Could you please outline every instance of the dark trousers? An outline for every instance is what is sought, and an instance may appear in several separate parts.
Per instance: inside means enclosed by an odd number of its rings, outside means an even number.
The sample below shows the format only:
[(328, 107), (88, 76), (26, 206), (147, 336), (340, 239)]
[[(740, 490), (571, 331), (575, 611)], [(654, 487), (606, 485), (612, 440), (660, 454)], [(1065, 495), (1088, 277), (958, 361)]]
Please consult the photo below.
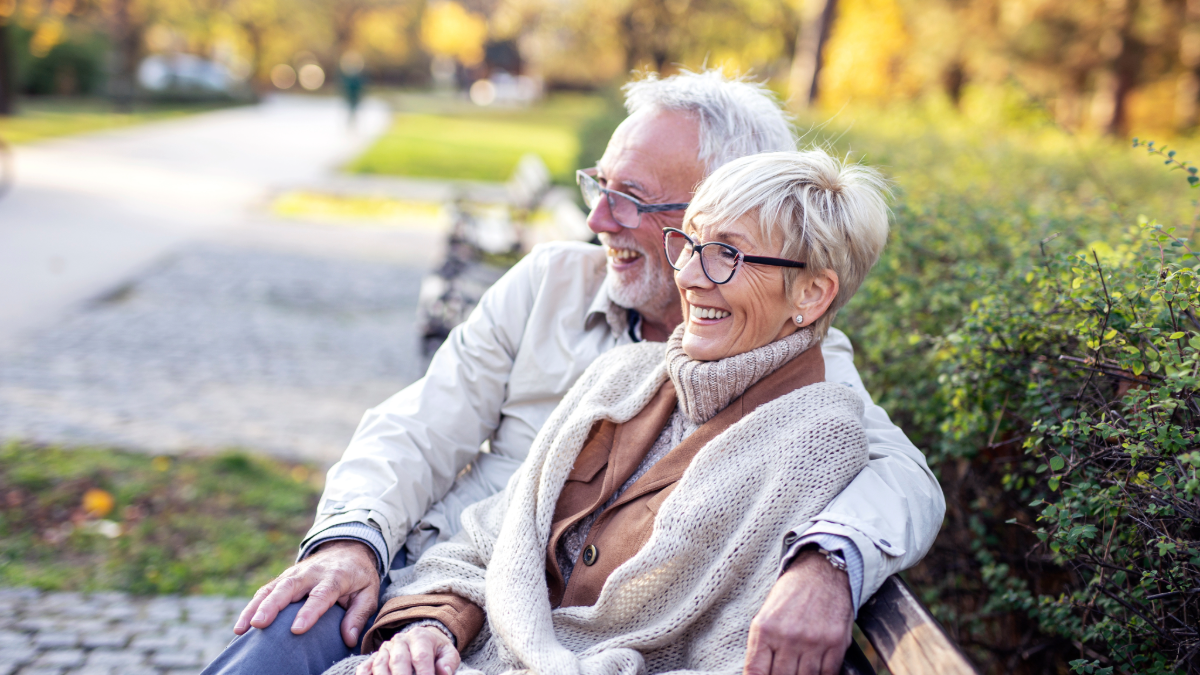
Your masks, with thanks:
[[(291, 632), (291, 626), (305, 600), (291, 604), (280, 612), (272, 624), (263, 630), (251, 627), (248, 632), (235, 638), (216, 659), (205, 668), (201, 675), (319, 675), (335, 663), (357, 653), (360, 649), (348, 649), (342, 639), (340, 626), (346, 611), (336, 603), (304, 634), (296, 635)], [(401, 550), (393, 564), (394, 569), (405, 565), (405, 551)], [(385, 575), (380, 591), (381, 595), (390, 583)], [(373, 615), (362, 632), (374, 622)]]

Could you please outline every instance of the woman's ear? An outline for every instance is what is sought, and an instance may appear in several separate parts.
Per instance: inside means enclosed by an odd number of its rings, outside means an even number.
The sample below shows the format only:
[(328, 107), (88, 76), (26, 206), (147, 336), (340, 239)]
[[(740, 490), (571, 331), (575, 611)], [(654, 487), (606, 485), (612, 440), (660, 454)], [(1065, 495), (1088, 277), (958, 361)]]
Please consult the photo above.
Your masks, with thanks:
[(794, 287), (792, 300), (796, 315), (802, 316), (803, 320), (800, 325), (805, 326), (811, 325), (824, 315), (838, 294), (839, 288), (839, 281), (836, 273), (831, 269), (827, 269), (814, 273), (802, 273)]

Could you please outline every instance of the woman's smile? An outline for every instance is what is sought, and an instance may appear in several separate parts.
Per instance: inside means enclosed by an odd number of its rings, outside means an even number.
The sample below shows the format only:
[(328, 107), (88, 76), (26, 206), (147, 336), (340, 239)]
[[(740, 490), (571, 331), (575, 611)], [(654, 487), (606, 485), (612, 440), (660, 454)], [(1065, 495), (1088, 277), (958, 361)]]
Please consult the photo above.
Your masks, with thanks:
[(706, 307), (694, 305), (690, 305), (690, 317), (693, 323), (704, 325), (709, 325), (717, 323), (731, 316), (733, 314), (726, 310), (713, 307)]

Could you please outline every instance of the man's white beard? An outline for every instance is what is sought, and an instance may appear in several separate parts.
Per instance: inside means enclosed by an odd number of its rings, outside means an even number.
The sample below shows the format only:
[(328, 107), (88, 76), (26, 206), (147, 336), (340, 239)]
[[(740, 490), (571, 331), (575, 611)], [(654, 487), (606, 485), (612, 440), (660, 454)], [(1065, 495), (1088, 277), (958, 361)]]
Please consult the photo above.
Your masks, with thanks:
[(610, 248), (632, 250), (641, 254), (641, 266), (635, 278), (630, 279), (627, 273), (622, 275), (612, 271), (611, 262), (608, 271), (608, 291), (610, 299), (619, 306), (637, 310), (644, 315), (649, 312), (653, 315), (673, 302), (678, 303), (678, 290), (671, 278), (663, 273), (651, 254), (643, 250), (631, 236), (623, 232), (615, 236), (608, 233), (601, 233), (599, 237), (604, 245)]

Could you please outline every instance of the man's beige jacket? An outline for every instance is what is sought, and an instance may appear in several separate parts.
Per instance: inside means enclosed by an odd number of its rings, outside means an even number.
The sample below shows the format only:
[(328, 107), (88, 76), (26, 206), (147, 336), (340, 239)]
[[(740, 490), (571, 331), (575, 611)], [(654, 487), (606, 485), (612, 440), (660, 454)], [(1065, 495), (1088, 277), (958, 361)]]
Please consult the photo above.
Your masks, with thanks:
[[(466, 322), (455, 329), (434, 357), (426, 376), (366, 413), (342, 459), (330, 469), (315, 523), (302, 544), (302, 550), (333, 526), (363, 522), (380, 531), (389, 561), (404, 546), (411, 561), (435, 542), (445, 540), (458, 531), (461, 512), (468, 505), (501, 491), (527, 453), (538, 431), (576, 379), (603, 352), (633, 340), (625, 311), (609, 301), (605, 286), (606, 256), (602, 247), (576, 243), (555, 243), (537, 247), (488, 291)], [(931, 546), (944, 518), (944, 497), (922, 454), (870, 399), (853, 364), (850, 340), (833, 328), (822, 344), (828, 382), (844, 384), (858, 394), (866, 405), (864, 421), (870, 445), (869, 464), (817, 518), (796, 524), (784, 547), (804, 535), (824, 533), (850, 538), (863, 556), (863, 602), (875, 592), (886, 577), (916, 563)]]

